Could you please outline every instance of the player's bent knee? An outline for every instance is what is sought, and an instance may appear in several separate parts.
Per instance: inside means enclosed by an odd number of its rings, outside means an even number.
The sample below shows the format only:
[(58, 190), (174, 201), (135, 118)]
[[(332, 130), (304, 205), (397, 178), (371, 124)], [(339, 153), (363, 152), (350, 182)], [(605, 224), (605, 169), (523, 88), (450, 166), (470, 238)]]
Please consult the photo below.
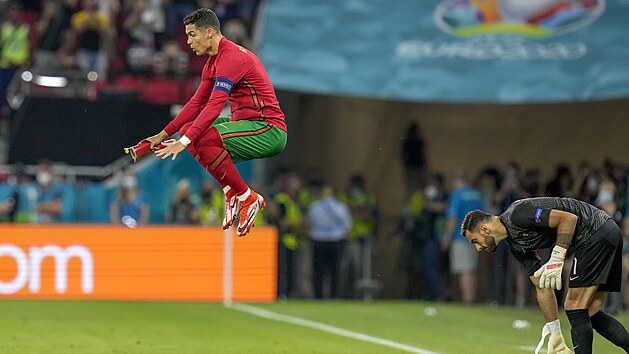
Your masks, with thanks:
[(571, 310), (588, 309), (589, 307), (589, 300), (584, 298), (572, 298), (566, 297), (565, 301), (564, 302), (564, 309), (567, 310)]
[(223, 141), (221, 136), (217, 129), (213, 127), (210, 127), (203, 135), (199, 137), (199, 145), (202, 146), (212, 146), (223, 147)]

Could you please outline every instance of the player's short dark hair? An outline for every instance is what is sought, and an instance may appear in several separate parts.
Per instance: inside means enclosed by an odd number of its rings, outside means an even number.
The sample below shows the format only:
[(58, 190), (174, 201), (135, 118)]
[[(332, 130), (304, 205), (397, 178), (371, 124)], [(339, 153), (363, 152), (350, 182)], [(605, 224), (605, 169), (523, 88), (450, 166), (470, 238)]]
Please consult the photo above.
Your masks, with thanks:
[(220, 23), (218, 18), (216, 14), (212, 10), (205, 8), (201, 8), (192, 12), (184, 17), (183, 22), (185, 26), (191, 24), (204, 29), (211, 28), (215, 30), (220, 33)]
[(461, 235), (466, 238), (465, 231), (475, 232), (480, 226), (480, 224), (490, 221), (494, 215), (478, 209), (476, 209), (467, 213), (461, 226)]

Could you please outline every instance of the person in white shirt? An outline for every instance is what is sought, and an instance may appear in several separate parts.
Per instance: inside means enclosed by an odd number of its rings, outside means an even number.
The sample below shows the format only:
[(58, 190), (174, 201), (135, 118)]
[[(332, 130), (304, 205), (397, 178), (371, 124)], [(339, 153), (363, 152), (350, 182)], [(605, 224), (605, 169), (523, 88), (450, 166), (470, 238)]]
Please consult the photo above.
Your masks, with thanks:
[(313, 284), (316, 298), (323, 298), (324, 277), (328, 277), (330, 284), (330, 297), (335, 298), (339, 296), (339, 291), (342, 287), (339, 283), (340, 266), (344, 243), (347, 233), (351, 230), (353, 223), (349, 208), (335, 197), (334, 190), (331, 185), (325, 185), (321, 190), (321, 199), (313, 202), (307, 211), (306, 219), (309, 226), (312, 243), (313, 267)]

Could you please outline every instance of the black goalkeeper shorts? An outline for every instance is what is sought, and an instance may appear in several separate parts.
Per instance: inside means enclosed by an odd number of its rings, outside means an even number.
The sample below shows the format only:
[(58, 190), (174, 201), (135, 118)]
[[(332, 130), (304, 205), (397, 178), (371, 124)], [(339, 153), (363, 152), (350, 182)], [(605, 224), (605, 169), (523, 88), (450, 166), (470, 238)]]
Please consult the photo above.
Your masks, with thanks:
[(620, 292), (622, 279), (622, 255), (623, 243), (622, 232), (616, 223), (610, 219), (585, 242), (575, 249), (575, 254), (571, 270), (569, 276), (569, 288), (589, 287), (595, 285), (599, 285), (598, 291), (615, 292)]

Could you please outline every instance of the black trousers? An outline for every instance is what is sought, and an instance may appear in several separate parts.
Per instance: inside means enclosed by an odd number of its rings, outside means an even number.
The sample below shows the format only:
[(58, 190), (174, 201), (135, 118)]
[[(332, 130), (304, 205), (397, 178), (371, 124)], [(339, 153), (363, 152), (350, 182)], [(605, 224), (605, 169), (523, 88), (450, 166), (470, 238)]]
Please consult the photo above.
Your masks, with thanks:
[(313, 269), (313, 285), (315, 294), (315, 298), (323, 298), (324, 283), (324, 279), (328, 278), (330, 289), (330, 298), (336, 298), (340, 297), (339, 291), (343, 286), (339, 284), (340, 276), (340, 266), (343, 253), (344, 240), (332, 242), (312, 241), (313, 252), (312, 250)]

